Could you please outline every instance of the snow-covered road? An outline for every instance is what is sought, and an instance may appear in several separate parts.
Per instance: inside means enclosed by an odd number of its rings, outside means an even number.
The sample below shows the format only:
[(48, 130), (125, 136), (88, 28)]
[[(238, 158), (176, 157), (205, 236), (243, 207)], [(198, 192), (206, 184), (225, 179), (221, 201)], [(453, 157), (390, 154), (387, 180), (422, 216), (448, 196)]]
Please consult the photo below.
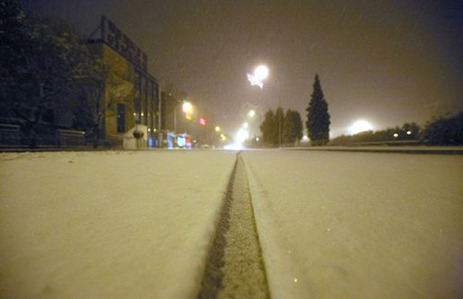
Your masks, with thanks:
[[(199, 292), (206, 262), (236, 157), (236, 152), (210, 151), (169, 151), (18, 153), (0, 154), (0, 297), (33, 297), (62, 298), (72, 297), (127, 298), (194, 298)], [(463, 297), (463, 156), (268, 150), (242, 152), (241, 157), (246, 170), (263, 255), (269, 290), (273, 298), (382, 298)]]
[(72, 298), (192, 298), (199, 292), (205, 261), (213, 235), (218, 213), (234, 162), (236, 153), (206, 151), (188, 152), (88, 152), (24, 153), (0, 154), (0, 298), (35, 298), (39, 297)]
[(456, 156), (298, 151), (251, 151), (242, 154), (248, 173), (249, 181), (271, 294), (276, 298), (462, 298), (463, 291), (463, 156)]

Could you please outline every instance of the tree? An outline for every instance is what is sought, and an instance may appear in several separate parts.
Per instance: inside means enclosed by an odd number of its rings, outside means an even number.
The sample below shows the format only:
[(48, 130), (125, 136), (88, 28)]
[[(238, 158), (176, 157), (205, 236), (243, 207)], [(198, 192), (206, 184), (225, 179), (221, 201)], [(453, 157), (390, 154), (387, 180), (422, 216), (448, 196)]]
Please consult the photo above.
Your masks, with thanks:
[(276, 110), (275, 114), (276, 120), (276, 139), (274, 144), (277, 145), (281, 145), (283, 142), (283, 136), (284, 116), (284, 112), (282, 108), (280, 107), (279, 106)]
[(308, 132), (308, 136), (311, 140), (311, 144), (316, 146), (320, 145), (324, 145), (328, 143), (329, 139), (329, 134), (330, 116), (328, 112), (328, 105), (324, 97), (319, 78), (317, 73), (315, 77), (315, 81), (313, 85), (313, 91), (307, 110), (307, 120), (306, 124)]
[(406, 123), (402, 126), (401, 131), (399, 134), (399, 139), (404, 140), (415, 140), (419, 137), (421, 129), (418, 124), (417, 124), (414, 122), (410, 123)]
[(301, 117), (299, 113), (295, 111), (288, 109), (285, 116), (283, 126), (283, 143), (288, 144), (297, 144), (303, 136), (303, 127)]
[(276, 114), (270, 109), (265, 113), (264, 120), (260, 126), (261, 131), (263, 135), (263, 142), (269, 145), (274, 145), (278, 144), (278, 122)]
[[(1, 35), (0, 54), (2, 58), (0, 78), (1, 85), (0, 102), (3, 117), (20, 121), (23, 126), (23, 130), (31, 134), (31, 146), (36, 146), (36, 137), (44, 128), (53, 129), (51, 125), (56, 125), (54, 118), (54, 111), (72, 111), (82, 116), (87, 115), (84, 110), (90, 110), (91, 102), (88, 97), (83, 97), (83, 91), (97, 85), (100, 90), (108, 71), (101, 62), (91, 55), (87, 46), (80, 38), (71, 25), (64, 21), (52, 18), (34, 17), (26, 17), (19, 4), (19, 0), (0, 0), (1, 13), (0, 31)], [(80, 121), (75, 127), (85, 127), (85, 122)]]
[[(110, 85), (112, 81), (107, 80), (110, 75), (110, 70), (103, 60), (94, 56), (89, 52), (84, 51), (85, 54), (82, 58), (82, 65), (80, 73), (76, 74), (74, 81), (75, 92), (72, 107), (74, 117), (73, 122), (73, 129), (82, 130), (86, 132), (87, 136), (93, 136), (94, 147), (97, 147), (103, 119), (103, 114), (106, 110), (104, 98), (105, 89), (104, 86), (105, 82)], [(111, 91), (116, 90), (111, 88)]]
[(461, 112), (455, 116), (446, 118), (442, 117), (435, 119), (427, 124), (423, 133), (423, 138), (426, 144), (431, 145), (463, 145), (463, 112)]

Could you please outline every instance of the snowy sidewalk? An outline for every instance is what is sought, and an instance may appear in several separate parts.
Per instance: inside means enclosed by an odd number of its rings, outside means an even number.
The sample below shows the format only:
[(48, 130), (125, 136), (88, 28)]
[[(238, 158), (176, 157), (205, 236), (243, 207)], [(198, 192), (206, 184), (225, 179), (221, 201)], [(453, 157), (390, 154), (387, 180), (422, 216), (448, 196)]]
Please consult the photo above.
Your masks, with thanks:
[(204, 264), (214, 231), (219, 209), (237, 153), (221, 151), (170, 152), (160, 151), (156, 152), (86, 152), (20, 153), (0, 154), (0, 297), (111, 298), (194, 298), (199, 290), (204, 269)]
[(373, 153), (324, 152), (312, 151), (249, 151), (242, 154), (246, 167), (271, 295), (275, 298), (459, 298), (463, 295), (461, 264), (462, 259), (463, 237), (463, 157), (439, 155), (397, 155)]

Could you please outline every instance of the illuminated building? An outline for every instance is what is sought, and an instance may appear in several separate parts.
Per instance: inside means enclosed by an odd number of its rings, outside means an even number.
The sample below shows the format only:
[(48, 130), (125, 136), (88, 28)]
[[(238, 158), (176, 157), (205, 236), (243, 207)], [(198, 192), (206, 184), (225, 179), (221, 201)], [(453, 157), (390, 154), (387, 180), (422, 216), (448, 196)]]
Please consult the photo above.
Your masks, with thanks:
[(159, 86), (156, 80), (148, 71), (148, 57), (129, 37), (119, 30), (114, 23), (103, 16), (100, 24), (92, 36), (96, 37), (99, 32), (99, 37), (89, 40), (89, 46), (94, 53), (101, 57), (110, 70), (108, 78), (102, 85), (104, 92), (100, 104), (101, 109), (100, 138), (111, 144), (120, 144), (124, 133), (131, 129), (137, 124), (147, 126), (148, 144), (153, 147), (157, 145), (157, 133), (159, 126)]

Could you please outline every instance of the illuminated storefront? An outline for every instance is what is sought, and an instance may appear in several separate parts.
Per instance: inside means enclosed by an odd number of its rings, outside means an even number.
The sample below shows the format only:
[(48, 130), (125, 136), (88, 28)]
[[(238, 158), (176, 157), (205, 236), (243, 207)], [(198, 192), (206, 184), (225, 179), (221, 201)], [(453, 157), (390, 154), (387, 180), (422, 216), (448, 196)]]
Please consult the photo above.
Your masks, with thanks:
[(166, 137), (167, 137), (167, 148), (172, 149), (176, 148), (185, 149), (191, 149), (192, 147), (192, 138), (190, 135), (186, 134), (180, 134), (168, 133)]

